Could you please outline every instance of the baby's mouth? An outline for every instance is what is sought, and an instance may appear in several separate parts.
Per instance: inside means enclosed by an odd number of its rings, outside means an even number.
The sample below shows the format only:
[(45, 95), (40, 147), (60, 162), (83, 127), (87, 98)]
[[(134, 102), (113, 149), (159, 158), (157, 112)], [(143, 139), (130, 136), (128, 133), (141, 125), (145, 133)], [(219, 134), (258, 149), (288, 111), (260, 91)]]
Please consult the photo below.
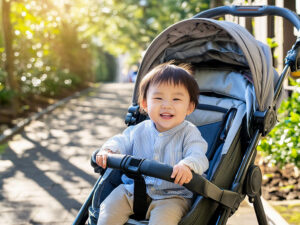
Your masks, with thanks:
[(159, 115), (164, 119), (171, 119), (174, 115), (167, 113), (163, 113)]

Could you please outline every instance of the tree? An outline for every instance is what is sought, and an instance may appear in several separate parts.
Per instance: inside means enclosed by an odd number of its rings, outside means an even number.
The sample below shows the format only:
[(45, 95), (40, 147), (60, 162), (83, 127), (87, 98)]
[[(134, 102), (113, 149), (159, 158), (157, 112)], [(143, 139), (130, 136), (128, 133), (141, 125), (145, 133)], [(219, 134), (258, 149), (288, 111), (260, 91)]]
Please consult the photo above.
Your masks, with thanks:
[[(131, 55), (131, 60), (135, 63), (141, 59), (142, 52), (147, 48), (152, 40), (162, 31), (169, 26), (181, 20), (186, 19), (209, 7), (209, 0), (167, 0), (163, 1), (155, 0), (84, 0), (62, 1), (49, 0), (45, 1), (35, 0), (1, 0), (2, 6), (3, 42), (0, 38), (0, 105), (9, 102), (14, 104), (14, 113), (26, 110), (35, 104), (33, 100), (41, 97), (54, 98), (61, 94), (65, 89), (72, 90), (81, 88), (94, 80), (96, 73), (103, 73), (97, 78), (111, 80), (115, 67), (112, 57), (124, 53)], [(111, 62), (109, 66), (105, 65), (107, 61)], [(20, 103), (20, 109), (16, 103)], [(4, 108), (0, 107), (0, 113)], [(13, 91), (7, 93), (3, 91)]]
[[(95, 28), (93, 20), (97, 17), (97, 12), (93, 11), (92, 5), (87, 1), (80, 0), (68, 1), (59, 1), (49, 0), (45, 1), (33, 0), (22, 0), (14, 1), (2, 0), (1, 17), (1, 21), (2, 26), (0, 42), (0, 102), (1, 106), (0, 111), (0, 122), (11, 120), (11, 115), (24, 112), (30, 108), (35, 108), (35, 100), (48, 101), (47, 99), (42, 100), (42, 96), (49, 98), (62, 96), (71, 92), (66, 90), (73, 90), (84, 87), (94, 80), (94, 71), (96, 71), (94, 60), (98, 59), (92, 53), (98, 51), (91, 39), (98, 29)], [(6, 110), (12, 105), (13, 110)], [(4, 120), (4, 114), (9, 116)]]
[(5, 64), (5, 70), (7, 78), (7, 88), (13, 91), (14, 95), (12, 99), (12, 109), (13, 107), (12, 113), (14, 117), (17, 113), (18, 107), (18, 99), (16, 95), (19, 91), (19, 86), (14, 72), (14, 59), (13, 42), (13, 38), (12, 27), (10, 18), (11, 8), (11, 1), (2, 0), (2, 20), (3, 30), (5, 49), (5, 57), (6, 55)]
[(192, 0), (188, 1), (180, 0), (167, 0), (163, 1), (155, 0), (126, 0), (122, 1), (114, 0), (102, 0), (99, 17), (100, 17), (98, 24), (101, 29), (98, 34), (104, 49), (111, 53), (116, 55), (129, 52), (132, 57), (132, 61), (138, 61), (141, 57), (142, 53), (156, 36), (167, 27), (181, 20), (190, 18), (194, 15), (203, 10), (208, 9), (209, 4), (209, 0)]
[(210, 8), (214, 8), (217, 7), (225, 5), (224, 4), (224, 0), (210, 0)]

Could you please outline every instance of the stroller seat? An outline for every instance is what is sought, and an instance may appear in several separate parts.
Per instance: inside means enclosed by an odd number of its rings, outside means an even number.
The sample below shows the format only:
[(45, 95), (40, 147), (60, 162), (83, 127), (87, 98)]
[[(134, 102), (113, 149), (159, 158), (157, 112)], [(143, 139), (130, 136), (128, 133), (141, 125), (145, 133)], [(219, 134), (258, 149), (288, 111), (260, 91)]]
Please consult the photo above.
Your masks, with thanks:
[[(229, 160), (222, 151), (228, 135), (233, 127), (240, 127), (240, 125), (244, 115), (244, 111), (245, 103), (241, 101), (227, 97), (225, 98), (216, 97), (201, 95), (199, 98), (199, 104), (194, 112), (186, 118), (191, 122), (197, 126), (205, 140), (208, 142), (208, 150), (206, 154), (210, 162), (209, 168), (204, 175), (210, 180), (216, 180), (221, 178), (213, 176), (219, 170), (218, 166), (221, 160), (227, 160), (230, 164), (230, 171), (235, 171), (239, 165), (238, 160), (234, 163)], [(97, 224), (97, 220), (99, 211), (99, 207), (101, 203), (111, 191), (121, 183), (122, 172), (119, 170), (107, 169), (95, 190), (92, 205), (89, 209), (89, 224)], [(200, 196), (195, 196), (195, 201), (189, 213), (182, 220), (181, 224), (194, 224), (196, 217), (201, 216), (202, 213), (208, 214), (211, 209), (201, 209), (203, 208), (198, 206), (205, 200)], [(142, 221), (138, 221), (131, 219), (125, 224), (148, 224), (147, 220)], [(222, 177), (229, 185), (232, 180), (235, 172), (232, 172), (230, 177)], [(223, 188), (228, 188), (223, 181), (219, 182), (222, 183)]]

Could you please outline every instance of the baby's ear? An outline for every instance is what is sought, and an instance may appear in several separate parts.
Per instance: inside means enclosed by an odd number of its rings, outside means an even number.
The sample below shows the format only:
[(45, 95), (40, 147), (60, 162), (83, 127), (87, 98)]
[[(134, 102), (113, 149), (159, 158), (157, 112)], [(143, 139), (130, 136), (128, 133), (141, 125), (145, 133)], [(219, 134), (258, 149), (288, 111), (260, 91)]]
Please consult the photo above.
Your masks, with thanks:
[(195, 105), (193, 102), (190, 102), (187, 112), (187, 115), (189, 115), (194, 111), (196, 106)]
[(140, 108), (141, 107), (143, 111), (147, 112), (147, 101), (146, 100), (142, 100), (140, 104)]

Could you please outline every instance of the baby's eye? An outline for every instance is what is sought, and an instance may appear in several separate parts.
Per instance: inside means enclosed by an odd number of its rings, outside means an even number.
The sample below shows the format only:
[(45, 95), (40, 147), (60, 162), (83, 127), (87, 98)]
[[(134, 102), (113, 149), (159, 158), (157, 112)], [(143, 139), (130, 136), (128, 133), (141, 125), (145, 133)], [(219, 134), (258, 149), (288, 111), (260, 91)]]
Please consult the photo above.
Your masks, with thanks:
[(160, 97), (154, 97), (155, 100), (162, 100), (162, 98)]
[(172, 99), (175, 101), (180, 101), (182, 99), (177, 98)]

